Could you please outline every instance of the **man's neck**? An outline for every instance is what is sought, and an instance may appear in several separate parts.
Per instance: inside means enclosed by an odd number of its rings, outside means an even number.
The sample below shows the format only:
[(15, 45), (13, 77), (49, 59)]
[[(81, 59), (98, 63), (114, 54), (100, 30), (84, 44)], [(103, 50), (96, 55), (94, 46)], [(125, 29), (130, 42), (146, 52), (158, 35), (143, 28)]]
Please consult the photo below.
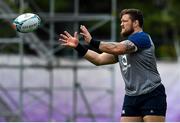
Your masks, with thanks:
[(142, 32), (143, 31), (142, 28), (138, 27), (140, 28), (135, 28), (133, 33)]

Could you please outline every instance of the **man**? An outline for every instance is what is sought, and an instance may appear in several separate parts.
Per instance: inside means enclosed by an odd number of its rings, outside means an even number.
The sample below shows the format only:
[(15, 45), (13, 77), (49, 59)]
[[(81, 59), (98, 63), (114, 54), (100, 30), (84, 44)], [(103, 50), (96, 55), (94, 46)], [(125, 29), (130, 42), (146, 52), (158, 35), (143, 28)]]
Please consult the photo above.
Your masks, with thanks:
[(104, 53), (99, 54), (91, 50), (87, 49), (80, 44), (78, 38), (76, 31), (73, 38), (66, 30), (64, 34), (60, 34), (60, 38), (59, 40), (63, 42), (62, 45), (70, 47), (76, 49), (79, 54), (89, 61), (96, 65), (100, 65), (111, 64), (119, 62), (121, 70), (122, 75), (125, 83), (125, 90), (126, 94), (125, 94), (123, 107), (121, 117), (121, 122), (139, 122), (143, 121), (148, 122), (161, 122), (165, 121), (166, 110), (167, 108), (165, 89), (162, 83), (161, 84), (161, 79), (157, 69), (153, 43), (150, 37), (147, 33), (143, 32), (143, 16), (140, 10), (134, 9), (125, 9), (120, 12), (121, 26), (121, 36), (127, 39), (120, 42), (109, 42), (97, 41), (93, 39), (88, 31), (84, 25), (80, 27), (81, 31), (80, 35), (83, 35), (85, 42), (95, 48), (99, 50)]

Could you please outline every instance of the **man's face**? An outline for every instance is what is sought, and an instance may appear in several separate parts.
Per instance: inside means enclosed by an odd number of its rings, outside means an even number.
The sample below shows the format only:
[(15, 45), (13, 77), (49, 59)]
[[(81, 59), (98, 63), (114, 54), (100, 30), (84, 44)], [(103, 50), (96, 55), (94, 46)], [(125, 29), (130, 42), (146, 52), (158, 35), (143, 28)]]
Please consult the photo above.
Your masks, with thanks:
[(121, 36), (126, 37), (133, 33), (134, 31), (133, 25), (133, 21), (131, 19), (129, 14), (126, 14), (122, 16), (121, 19)]

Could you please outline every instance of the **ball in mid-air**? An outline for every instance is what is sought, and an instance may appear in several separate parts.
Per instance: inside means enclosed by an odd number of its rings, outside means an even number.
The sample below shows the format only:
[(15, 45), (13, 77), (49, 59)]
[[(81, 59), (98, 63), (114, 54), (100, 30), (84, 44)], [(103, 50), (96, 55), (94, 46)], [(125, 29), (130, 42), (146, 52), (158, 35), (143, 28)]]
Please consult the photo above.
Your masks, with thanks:
[(14, 27), (18, 32), (25, 33), (31, 32), (35, 30), (40, 26), (41, 20), (39, 16), (35, 14), (31, 13), (25, 13), (20, 15), (13, 21), (13, 25)]

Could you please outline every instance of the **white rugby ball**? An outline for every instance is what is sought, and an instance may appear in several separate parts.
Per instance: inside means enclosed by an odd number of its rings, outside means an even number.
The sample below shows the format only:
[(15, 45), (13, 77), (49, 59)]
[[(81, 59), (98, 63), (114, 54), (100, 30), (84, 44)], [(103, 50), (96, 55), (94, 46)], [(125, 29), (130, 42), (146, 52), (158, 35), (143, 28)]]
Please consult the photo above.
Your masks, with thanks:
[(41, 20), (39, 16), (35, 14), (31, 13), (26, 13), (22, 14), (16, 18), (15, 19), (13, 22), (13, 25), (16, 30), (20, 32), (25, 33), (31, 32), (35, 30), (40, 26)]

